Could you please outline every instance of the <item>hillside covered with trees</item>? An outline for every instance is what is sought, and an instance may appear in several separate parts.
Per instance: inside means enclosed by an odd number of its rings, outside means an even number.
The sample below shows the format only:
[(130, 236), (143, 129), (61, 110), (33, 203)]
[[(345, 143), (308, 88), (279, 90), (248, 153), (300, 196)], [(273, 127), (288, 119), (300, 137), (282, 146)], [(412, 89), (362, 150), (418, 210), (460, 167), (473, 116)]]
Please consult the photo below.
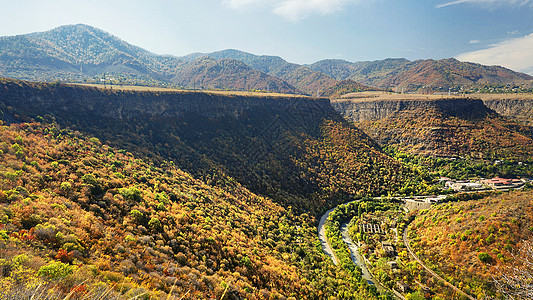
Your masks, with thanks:
[(533, 224), (532, 205), (532, 190), (526, 191), (503, 193), (482, 199), (440, 204), (428, 210), (419, 211), (409, 227), (408, 232), (412, 241), (411, 245), (419, 256), (434, 270), (448, 280), (479, 299), (484, 299), (497, 294), (495, 283), (502, 279), (502, 273), (508, 267), (518, 263), (517, 255), (524, 242), (532, 239)]
[(333, 106), (344, 116), (368, 134), (382, 145), (393, 145), (411, 153), (441, 157), (470, 157), (475, 159), (529, 161), (533, 152), (533, 132), (530, 126), (520, 124), (491, 110), (479, 99), (456, 97), (441, 98), (416, 95), (382, 94), (376, 96), (367, 95), (369, 98), (340, 99), (333, 102)]
[(171, 161), (197, 178), (216, 185), (225, 185), (224, 176), (228, 175), (254, 192), (270, 197), (286, 207), (291, 206), (298, 211), (316, 213), (354, 197), (385, 194), (398, 190), (411, 175), (410, 171), (384, 153), (378, 145), (364, 133), (340, 117), (325, 99), (229, 96), (201, 93), (172, 93), (120, 91), (50, 84), (41, 84), (4, 80), (0, 92), (4, 120), (54, 120), (62, 126), (94, 135), (106, 144), (127, 150), (157, 162)]
[(168, 162), (158, 167), (128, 152), (104, 145), (96, 137), (88, 138), (79, 132), (62, 129), (57, 125), (45, 125), (38, 123), (20, 123), (0, 128), (1, 149), (0, 168), (1, 187), (0, 196), (0, 245), (1, 295), (26, 297), (51, 290), (56, 296), (66, 295), (100, 297), (151, 298), (184, 297), (198, 299), (215, 298), (238, 299), (242, 298), (257, 299), (279, 298), (306, 299), (327, 298), (338, 293), (376, 299), (376, 295), (365, 290), (363, 283), (334, 267), (316, 246), (315, 228), (311, 216), (294, 212), (248, 190), (229, 178), (224, 188), (206, 184)]
[(319, 299), (338, 297), (345, 299), (377, 299), (378, 295), (354, 270), (335, 267), (318, 246), (315, 215), (347, 199), (361, 196), (394, 193), (412, 176), (411, 171), (386, 154), (365, 134), (342, 119), (324, 99), (273, 97), (250, 97), (196, 93), (134, 92), (54, 84), (33, 83), (3, 79), (0, 88), (0, 107), (4, 124), (1, 133), (1, 203), (2, 283), (9, 287), (3, 295), (31, 295), (50, 288), (61, 297), (71, 292), (98, 298), (103, 294), (163, 298), (170, 294), (177, 298), (266, 299), (270, 298)]
[(369, 86), (387, 89), (394, 88), (399, 92), (402, 90), (406, 92), (432, 92), (436, 91), (445, 92), (451, 89), (457, 92), (462, 92), (470, 89), (477, 90), (487, 87), (495, 89), (512, 85), (518, 88), (530, 89), (532, 85), (532, 76), (497, 66), (486, 66), (479, 64), (459, 61), (453, 58), (437, 60), (429, 59), (423, 59), (412, 61), (405, 59), (389, 59), (384, 60), (353, 62), (330, 59), (317, 62), (309, 66), (312, 70), (322, 72), (333, 77), (337, 80), (353, 80)]

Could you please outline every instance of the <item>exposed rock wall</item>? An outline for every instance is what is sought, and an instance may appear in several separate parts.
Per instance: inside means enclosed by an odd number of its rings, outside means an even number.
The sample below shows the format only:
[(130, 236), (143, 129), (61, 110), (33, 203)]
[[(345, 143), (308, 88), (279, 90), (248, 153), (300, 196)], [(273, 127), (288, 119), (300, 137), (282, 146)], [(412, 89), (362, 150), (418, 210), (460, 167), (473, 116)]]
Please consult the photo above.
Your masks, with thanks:
[(462, 98), (454, 98), (452, 99), (416, 100), (374, 100), (376, 101), (366, 100), (362, 101), (344, 100), (332, 101), (332, 106), (342, 115), (347, 119), (353, 122), (359, 122), (369, 120), (377, 120), (382, 119), (394, 113), (402, 111), (408, 111), (416, 109), (435, 109), (447, 115), (464, 117), (469, 118), (483, 117), (494, 112), (485, 106), (482, 101), (478, 99)]
[(328, 99), (316, 99), (304, 97), (255, 97), (194, 92), (135, 92), (115, 90), (107, 90), (85, 87), (64, 85), (33, 83), (11, 80), (0, 80), (0, 104), (6, 107), (22, 108), (33, 117), (40, 115), (42, 111), (52, 112), (56, 114), (65, 115), (69, 114), (119, 120), (143, 117), (154, 118), (179, 118), (194, 115), (216, 119), (227, 117), (238, 118), (250, 111), (263, 111), (271, 113), (283, 113), (294, 114), (296, 118), (333, 117), (337, 114), (330, 105)]
[(516, 99), (509, 98), (505, 99), (491, 99), (483, 100), (484, 104), (501, 115), (508, 117), (514, 118), (518, 121), (527, 125), (533, 125), (533, 99)]
[[(461, 98), (440, 98), (419, 99), (409, 95), (412, 99), (387, 99), (373, 98), (343, 99), (331, 103), (339, 113), (352, 122), (380, 144), (389, 144), (398, 146), (404, 150), (418, 154), (445, 157), (451, 157), (466, 156), (487, 159), (495, 159), (508, 158), (525, 159), (530, 157), (533, 150), (532, 137), (530, 127), (522, 126), (507, 118), (503, 117), (493, 110), (485, 105), (481, 99)], [(491, 102), (492, 106), (504, 114), (521, 116), (527, 113), (529, 108), (526, 101), (520, 102), (505, 100)]]

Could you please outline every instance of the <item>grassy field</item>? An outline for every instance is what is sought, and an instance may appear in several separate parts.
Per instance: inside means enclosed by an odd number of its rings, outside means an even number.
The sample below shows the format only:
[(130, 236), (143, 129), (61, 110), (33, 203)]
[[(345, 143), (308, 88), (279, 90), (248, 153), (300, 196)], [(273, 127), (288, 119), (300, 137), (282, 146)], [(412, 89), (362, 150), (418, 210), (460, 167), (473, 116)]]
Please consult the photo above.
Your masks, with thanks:
[(410, 100), (427, 100), (448, 99), (469, 98), (485, 100), (504, 99), (533, 100), (533, 94), (516, 93), (502, 94), (483, 94), (479, 93), (473, 94), (432, 95), (424, 94), (402, 94), (380, 91), (368, 91), (364, 92), (351, 93), (344, 95), (341, 98), (331, 101), (342, 102), (348, 101), (353, 102), (367, 102), (387, 100), (387, 101)]
[(364, 102), (381, 101), (385, 100), (387, 101), (410, 100), (433, 100), (447, 98), (464, 98), (464, 95), (438, 95), (416, 94), (400, 94), (391, 92), (377, 91), (368, 91), (364, 92), (351, 93), (344, 95), (340, 98), (334, 101), (341, 102), (347, 101), (356, 102)]
[(160, 87), (140, 86), (118, 85), (110, 85), (94, 84), (90, 84), (72, 83), (72, 85), (76, 85), (93, 87), (101, 89), (112, 89), (116, 90), (137, 91), (165, 92), (197, 93), (205, 93), (227, 95), (251, 96), (258, 97), (309, 97), (304, 95), (287, 94), (277, 93), (256, 92), (248, 91), (233, 91), (211, 90), (192, 90)]
[(497, 100), (508, 99), (512, 100), (516, 99), (521, 100), (533, 100), (533, 93), (509, 93), (507, 94), (470, 94), (473, 96), (477, 98), (479, 98), (483, 100)]

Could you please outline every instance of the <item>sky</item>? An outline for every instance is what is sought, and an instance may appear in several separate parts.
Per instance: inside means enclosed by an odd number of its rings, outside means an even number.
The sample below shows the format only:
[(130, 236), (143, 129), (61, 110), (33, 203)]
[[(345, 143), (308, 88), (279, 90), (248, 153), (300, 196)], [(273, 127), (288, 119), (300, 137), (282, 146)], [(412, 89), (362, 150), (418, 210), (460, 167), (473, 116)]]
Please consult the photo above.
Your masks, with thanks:
[(49, 30), (62, 25), (83, 23), (102, 29), (128, 42), (158, 54), (169, 54), (181, 56), (196, 52), (206, 53), (226, 49), (236, 49), (259, 55), (275, 55), (294, 63), (308, 64), (324, 59), (342, 59), (350, 61), (378, 60), (387, 58), (428, 59), (456, 58), (488, 65), (501, 65), (517, 71), (533, 74), (533, 0), (293, 0), (90, 0), (0, 0), (0, 37)]

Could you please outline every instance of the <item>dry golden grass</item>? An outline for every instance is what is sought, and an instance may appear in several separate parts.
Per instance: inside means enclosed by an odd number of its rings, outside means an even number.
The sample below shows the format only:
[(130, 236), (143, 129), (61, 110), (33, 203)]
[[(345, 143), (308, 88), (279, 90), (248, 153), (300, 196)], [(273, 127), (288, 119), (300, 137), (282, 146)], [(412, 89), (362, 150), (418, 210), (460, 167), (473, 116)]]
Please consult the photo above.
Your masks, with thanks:
[(389, 92), (379, 91), (367, 91), (363, 92), (351, 93), (344, 95), (340, 98), (332, 101), (339, 102), (363, 102), (384, 101), (382, 100), (389, 101), (410, 100), (412, 101), (446, 99), (453, 99), (464, 98), (464, 95), (438, 95), (416, 94), (401, 94)]
[(259, 97), (307, 97), (309, 96), (292, 94), (258, 92), (244, 91), (233, 91), (211, 90), (191, 90), (159, 87), (141, 86), (117, 85), (90, 84), (72, 83), (72, 85), (77, 85), (84, 86), (93, 87), (101, 89), (108, 89), (130, 91), (138, 91), (161, 92), (169, 92), (192, 93), (204, 93), (224, 95), (250, 96)]
[(533, 94), (531, 93), (510, 93), (506, 94), (472, 94), (477, 98), (479, 98), (483, 100), (533, 100)]
[(401, 101), (399, 100), (408, 101), (432, 100), (445, 99), (455, 99), (466, 98), (486, 100), (508, 99), (509, 100), (513, 99), (524, 100), (533, 100), (533, 94), (518, 93), (508, 94), (483, 94), (479, 93), (473, 94), (439, 95), (417, 94), (400, 94), (391, 92), (377, 91), (368, 91), (364, 92), (351, 93), (343, 95), (340, 99), (331, 100), (333, 102), (362, 102), (385, 101)]

